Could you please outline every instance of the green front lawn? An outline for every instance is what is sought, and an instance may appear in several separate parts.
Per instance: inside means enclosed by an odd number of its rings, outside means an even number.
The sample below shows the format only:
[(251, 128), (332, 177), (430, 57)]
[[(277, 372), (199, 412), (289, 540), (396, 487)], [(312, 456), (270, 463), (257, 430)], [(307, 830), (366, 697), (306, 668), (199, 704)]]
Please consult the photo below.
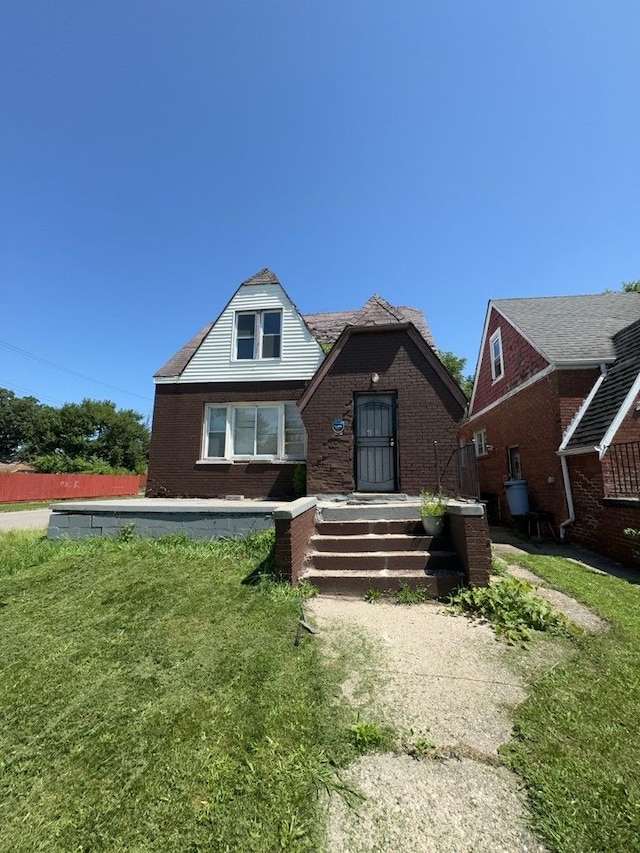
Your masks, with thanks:
[(12, 512), (24, 510), (45, 509), (49, 507), (52, 501), (43, 501), (39, 502), (28, 502), (6, 503), (0, 503), (0, 512)]
[(640, 586), (606, 575), (598, 575), (562, 558), (528, 556), (516, 560), (545, 579), (556, 588), (584, 602), (611, 624), (610, 630), (595, 636), (586, 636), (574, 641), (574, 651), (566, 664), (556, 667), (535, 685), (530, 697), (516, 714), (517, 743), (509, 750), (513, 766), (524, 777), (534, 809), (535, 829), (542, 835), (551, 850), (569, 853), (595, 851), (627, 853), (640, 850)]
[(301, 599), (287, 587), (270, 583), (254, 586), (240, 582), (268, 556), (272, 539), (266, 534), (248, 543), (188, 543), (172, 540), (49, 542), (36, 533), (0, 535), (0, 850), (19, 851), (171, 851), (318, 851), (322, 844), (319, 793), (339, 783), (336, 767), (350, 759), (347, 710), (337, 702), (339, 667), (326, 668), (312, 636), (293, 646)]

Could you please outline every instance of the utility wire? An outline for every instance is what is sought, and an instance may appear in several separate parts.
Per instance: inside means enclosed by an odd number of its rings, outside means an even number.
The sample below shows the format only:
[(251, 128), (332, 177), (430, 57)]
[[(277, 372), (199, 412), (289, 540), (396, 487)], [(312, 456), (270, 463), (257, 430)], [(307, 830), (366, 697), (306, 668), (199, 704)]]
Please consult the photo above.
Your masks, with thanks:
[(38, 362), (47, 366), (88, 381), (96, 383), (128, 395), (150, 402), (150, 398), (135, 393), (79, 372), (62, 366), (20, 348), (7, 342), (0, 340), (0, 346), (26, 357), (30, 358)]
[(24, 392), (35, 397), (40, 401), (41, 398), (60, 405), (65, 405), (63, 401), (57, 399), (49, 396), (39, 394), (31, 389), (0, 379), (1, 386), (10, 390)]

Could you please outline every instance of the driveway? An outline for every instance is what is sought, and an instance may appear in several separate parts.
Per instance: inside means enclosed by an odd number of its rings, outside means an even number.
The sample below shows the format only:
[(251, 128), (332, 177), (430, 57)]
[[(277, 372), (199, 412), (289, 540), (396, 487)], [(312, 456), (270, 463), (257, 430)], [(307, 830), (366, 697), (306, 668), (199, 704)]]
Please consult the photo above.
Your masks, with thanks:
[(0, 513), (0, 532), (12, 530), (20, 530), (44, 528), (48, 526), (51, 510), (46, 509), (26, 510)]

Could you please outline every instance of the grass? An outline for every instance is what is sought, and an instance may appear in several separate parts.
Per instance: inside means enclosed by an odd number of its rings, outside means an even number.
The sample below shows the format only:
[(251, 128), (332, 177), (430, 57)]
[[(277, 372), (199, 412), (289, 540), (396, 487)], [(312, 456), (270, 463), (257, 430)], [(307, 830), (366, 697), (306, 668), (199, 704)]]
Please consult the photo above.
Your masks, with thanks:
[(611, 629), (598, 635), (575, 638), (572, 642), (574, 652), (567, 662), (536, 682), (529, 699), (516, 711), (516, 741), (508, 750), (509, 760), (526, 782), (534, 813), (534, 827), (552, 850), (567, 853), (594, 851), (621, 853), (640, 849), (640, 669), (637, 657), (640, 646), (640, 587), (614, 577), (598, 575), (562, 558), (534, 556), (518, 557), (518, 562), (550, 582), (554, 587), (582, 601), (610, 623)]
[(0, 850), (68, 852), (73, 851), (247, 851), (315, 851), (322, 848), (322, 823), (317, 812), (323, 791), (342, 788), (338, 769), (356, 754), (350, 725), (354, 715), (339, 701), (340, 661), (324, 664), (316, 639), (305, 634), (294, 647), (301, 598), (291, 589), (266, 578), (251, 586), (242, 580), (268, 566), (272, 537), (264, 534), (249, 542), (193, 543), (182, 539), (49, 541), (35, 533), (7, 533), (0, 540)]
[(0, 503), (0, 512), (12, 512), (24, 510), (43, 509), (48, 508), (53, 501), (34, 501), (32, 502)]

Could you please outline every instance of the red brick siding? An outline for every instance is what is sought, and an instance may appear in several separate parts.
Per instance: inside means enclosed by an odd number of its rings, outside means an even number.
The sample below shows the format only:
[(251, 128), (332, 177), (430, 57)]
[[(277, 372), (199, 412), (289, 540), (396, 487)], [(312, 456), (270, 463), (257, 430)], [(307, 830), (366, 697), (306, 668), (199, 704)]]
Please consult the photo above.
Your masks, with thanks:
[(636, 411), (636, 406), (640, 405), (640, 395), (639, 395), (632, 404), (629, 411), (623, 421), (614, 438), (614, 443), (622, 443), (640, 440), (640, 411)]
[[(489, 320), (486, 339), (478, 371), (478, 378), (473, 405), (472, 415), (494, 402), (508, 392), (548, 366), (548, 362), (529, 344), (505, 318), (492, 308)], [(491, 336), (499, 327), (501, 331), (504, 373), (503, 377), (496, 381), (492, 380), (491, 362), (489, 345)]]
[(290, 581), (291, 583), (296, 584), (303, 570), (305, 557), (309, 547), (309, 541), (315, 530), (316, 507), (315, 506), (292, 519), (275, 519), (276, 541), (276, 570), (281, 579)]
[[(398, 490), (415, 495), (423, 488), (436, 489), (437, 481), (433, 444), (437, 439), (441, 470), (456, 444), (456, 424), (463, 414), (462, 408), (405, 331), (398, 331), (358, 333), (351, 336), (303, 412), (308, 438), (307, 467), (307, 492), (311, 494), (352, 492), (355, 488), (353, 423), (354, 393), (397, 392), (397, 430)], [(344, 418), (345, 428), (343, 436), (333, 436), (331, 424), (334, 418)], [(453, 464), (442, 486), (451, 493), (454, 489)], [(371, 376), (374, 371), (379, 375), (378, 384), (372, 385)]]
[(196, 465), (201, 453), (204, 408), (206, 403), (281, 401), (298, 399), (304, 388), (304, 383), (296, 382), (274, 383), (257, 383), (177, 384), (156, 385), (156, 390), (148, 476), (147, 495), (173, 497), (223, 497), (229, 494), (242, 494), (248, 498), (289, 498), (293, 496), (293, 479), (295, 464), (250, 463), (233, 463), (218, 465)]
[(640, 500), (611, 500), (603, 497), (603, 475), (597, 452), (568, 458), (576, 518), (576, 522), (569, 528), (569, 535), (572, 540), (594, 551), (605, 555), (626, 565), (640, 567), (640, 559), (634, 555), (634, 551), (640, 550), (624, 534), (624, 529), (629, 527), (640, 529)]
[(509, 446), (519, 446), (522, 476), (527, 482), (532, 508), (553, 513), (556, 527), (567, 518), (568, 512), (563, 485), (561, 464), (557, 453), (564, 431), (597, 377), (599, 371), (585, 370), (581, 371), (555, 371), (515, 394), (479, 417), (463, 425), (459, 433), (468, 443), (472, 440), (475, 431), (485, 428), (487, 432), (487, 442), (492, 448), (488, 455), (478, 460), (481, 492), (498, 496), (502, 519), (510, 519), (503, 481), (509, 477), (508, 450)]

